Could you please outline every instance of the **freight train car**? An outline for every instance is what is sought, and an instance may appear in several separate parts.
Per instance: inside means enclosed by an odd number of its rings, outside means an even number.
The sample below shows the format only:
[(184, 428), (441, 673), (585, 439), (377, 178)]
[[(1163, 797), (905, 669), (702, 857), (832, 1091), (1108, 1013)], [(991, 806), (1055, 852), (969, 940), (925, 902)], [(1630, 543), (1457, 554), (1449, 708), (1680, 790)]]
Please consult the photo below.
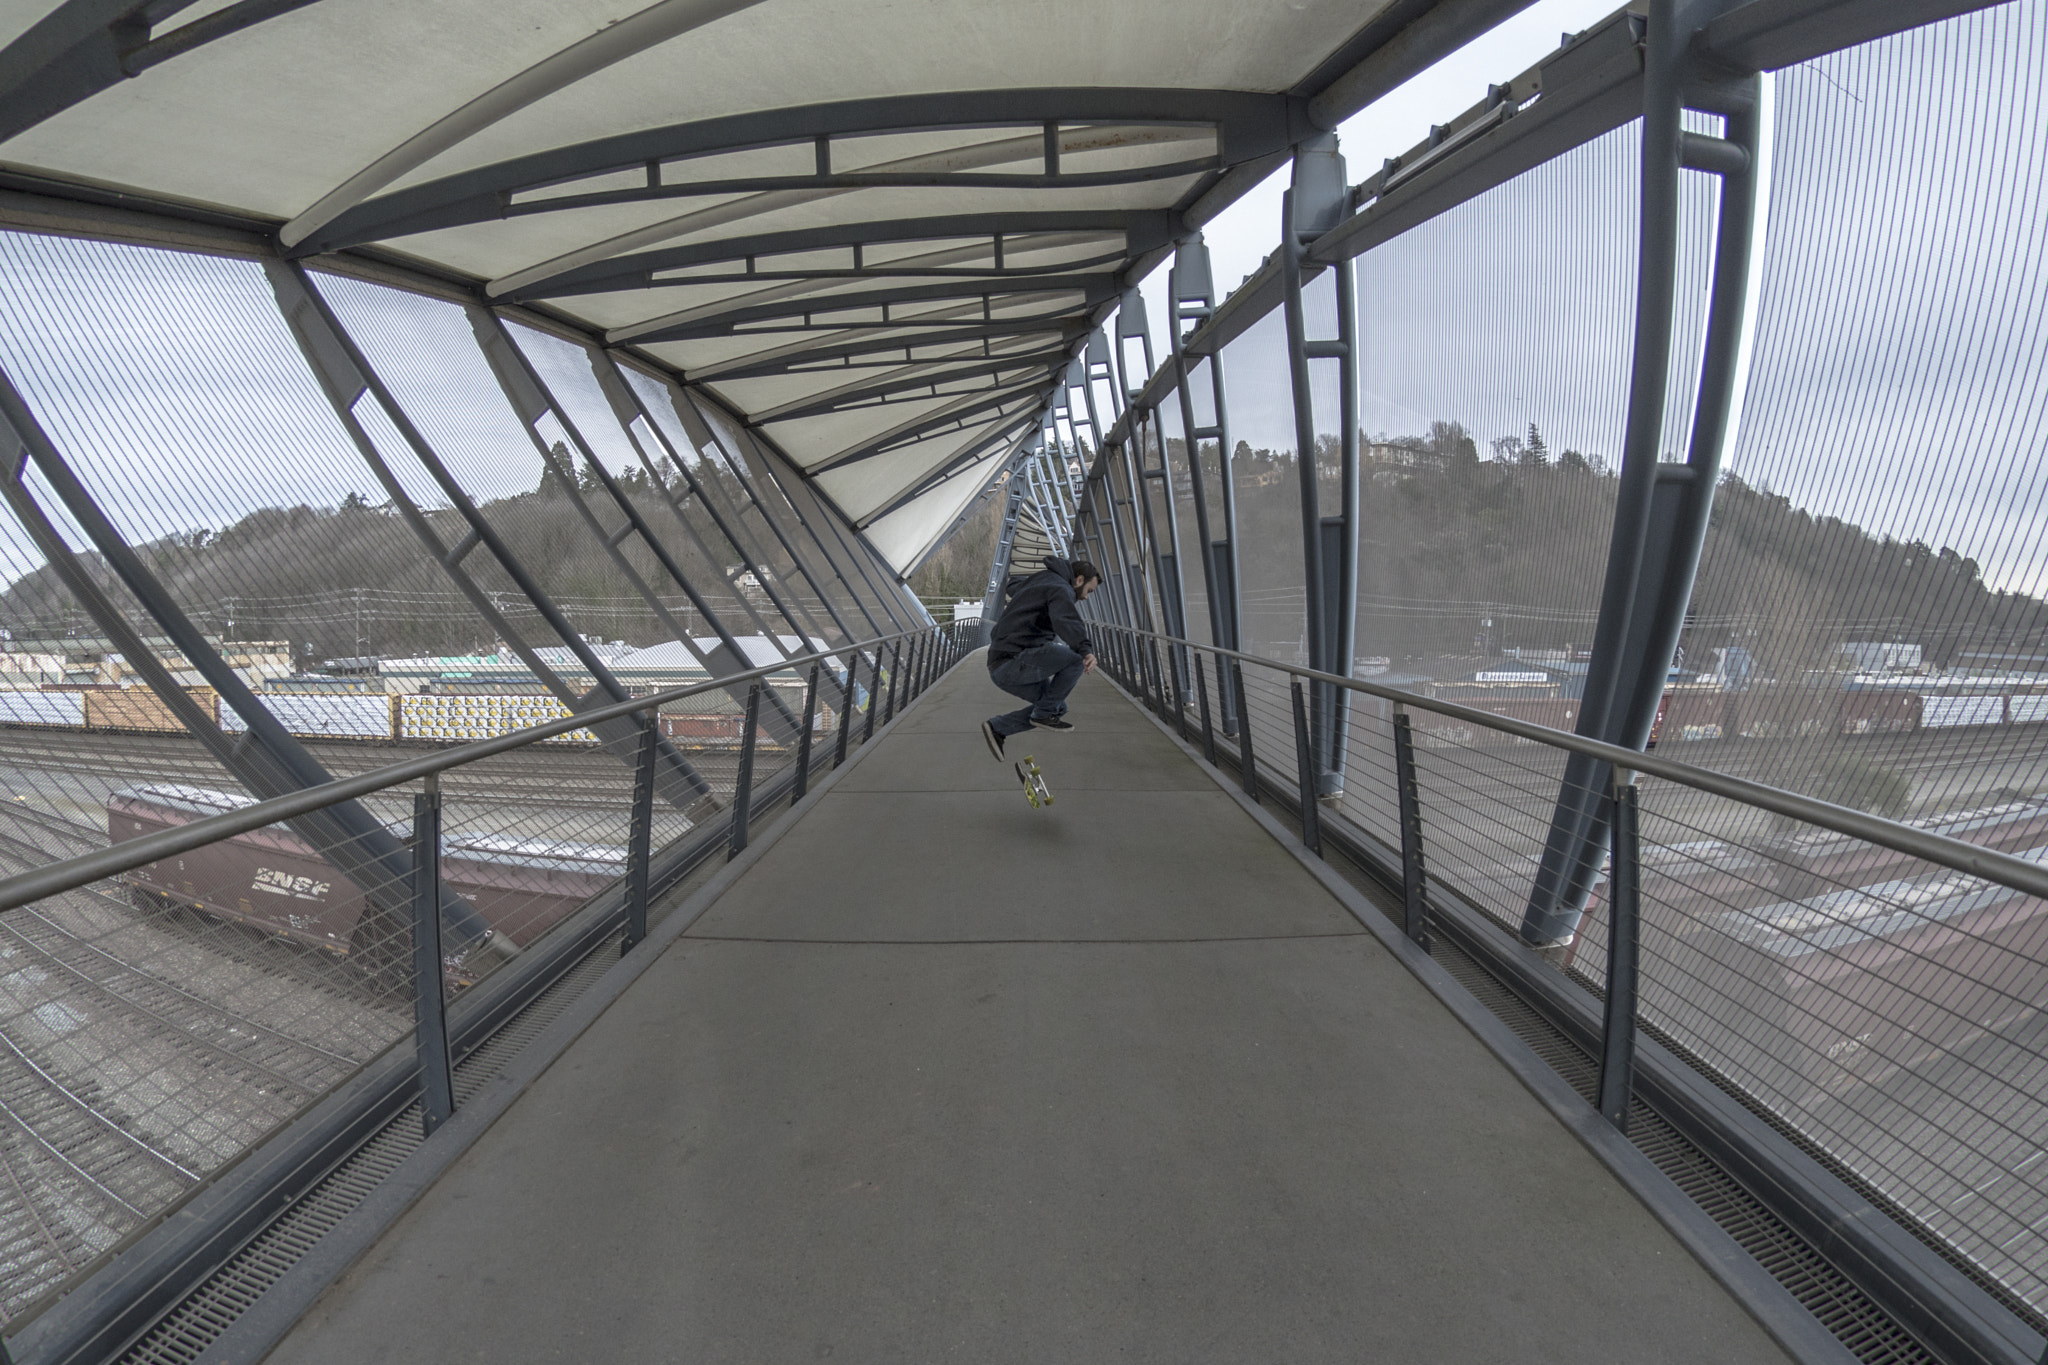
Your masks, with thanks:
[[(394, 931), (369, 913), (365, 893), (289, 827), (272, 825), (144, 865), (125, 875), (132, 888), (158, 903), (179, 905), (307, 944), (341, 957), (362, 957)], [(523, 948), (619, 877), (624, 872), (624, 851), (616, 847), (449, 831), (445, 836), (441, 870), (444, 884), (469, 901), (493, 931)], [(109, 839), (117, 843), (253, 804), (250, 798), (192, 786), (161, 784), (121, 788), (107, 799)]]

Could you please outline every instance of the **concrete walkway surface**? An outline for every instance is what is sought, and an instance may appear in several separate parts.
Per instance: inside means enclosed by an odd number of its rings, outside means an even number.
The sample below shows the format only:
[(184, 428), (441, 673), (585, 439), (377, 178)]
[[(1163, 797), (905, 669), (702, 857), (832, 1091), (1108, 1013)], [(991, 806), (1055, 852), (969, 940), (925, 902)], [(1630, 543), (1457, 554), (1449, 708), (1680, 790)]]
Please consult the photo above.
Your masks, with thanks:
[(1044, 767), (1057, 803), (1035, 812), (975, 732), (983, 716), (1015, 706), (988, 683), (977, 655), (931, 690), (530, 1088), (271, 1354), (272, 1362), (1002, 1362), (1748, 1362), (1786, 1359), (1742, 1308), (1459, 1022), (1221, 789), (1099, 676), (1076, 692), (1073, 734), (1017, 737)]

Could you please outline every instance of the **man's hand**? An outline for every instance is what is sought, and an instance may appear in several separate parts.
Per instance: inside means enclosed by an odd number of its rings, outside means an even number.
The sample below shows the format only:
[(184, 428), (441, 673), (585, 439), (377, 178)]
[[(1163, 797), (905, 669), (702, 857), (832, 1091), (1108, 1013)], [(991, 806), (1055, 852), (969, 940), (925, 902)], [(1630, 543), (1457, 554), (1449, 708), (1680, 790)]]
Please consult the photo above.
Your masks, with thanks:
[(1091, 672), (1095, 669), (1097, 660), (1093, 652), (1083, 656), (1084, 674)]

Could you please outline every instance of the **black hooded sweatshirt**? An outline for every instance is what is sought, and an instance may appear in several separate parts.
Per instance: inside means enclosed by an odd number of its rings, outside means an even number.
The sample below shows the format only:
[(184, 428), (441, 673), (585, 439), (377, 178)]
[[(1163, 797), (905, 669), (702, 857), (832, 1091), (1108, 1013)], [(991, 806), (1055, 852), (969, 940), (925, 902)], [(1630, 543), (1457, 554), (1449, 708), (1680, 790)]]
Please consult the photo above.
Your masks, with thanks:
[(991, 667), (1034, 647), (1060, 640), (1083, 656), (1094, 653), (1084, 622), (1077, 611), (1072, 565), (1065, 559), (1053, 555), (1044, 559), (1045, 569), (1025, 580), (1016, 590), (992, 630), (988, 661)]

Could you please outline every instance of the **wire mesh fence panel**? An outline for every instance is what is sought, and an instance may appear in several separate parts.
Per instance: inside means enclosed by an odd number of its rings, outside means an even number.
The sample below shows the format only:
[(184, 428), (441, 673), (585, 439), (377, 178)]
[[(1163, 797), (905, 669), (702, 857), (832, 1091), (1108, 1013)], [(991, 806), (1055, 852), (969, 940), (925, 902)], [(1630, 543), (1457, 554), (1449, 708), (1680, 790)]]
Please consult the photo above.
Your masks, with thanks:
[(1170, 397), (1158, 410), (1158, 426), (1162, 439), (1165, 491), (1172, 501), (1176, 534), (1172, 549), (1186, 609), (1184, 637), (1202, 643), (1214, 643), (1209, 584), (1211, 552), (1203, 536), (1196, 501), (1196, 477), (1206, 479), (1202, 492), (1213, 538), (1222, 525), (1221, 509), (1216, 496), (1208, 490), (1216, 480), (1200, 468), (1200, 460), (1214, 460), (1214, 442), (1199, 443), (1193, 459), (1178, 398)]
[[(1626, 399), (1634, 279), (1637, 128), (1632, 124), (1524, 174), (1357, 259), (1362, 427), (1358, 653), (1398, 671), (1469, 681), (1481, 673), (1495, 691), (1519, 673), (1531, 695), (1557, 696), (1569, 679), (1583, 678), (1611, 525)], [(1497, 301), (1514, 293), (1548, 301), (1540, 313), (1502, 316)]]
[[(1647, 785), (1643, 883), (1643, 1017), (1781, 1125), (1890, 1201), (2038, 1314), (2048, 1285), (2048, 1171), (2042, 1171), (2040, 1136), (2048, 1122), (2048, 1062), (2039, 1003), (2048, 991), (2048, 915), (2039, 900), (2002, 886), (1778, 816), (1652, 782)], [(2048, 806), (2009, 802), (1951, 820), (1919, 822), (2036, 861), (2048, 856)], [(1572, 956), (1574, 971), (1605, 953), (1605, 897), (1597, 896)]]
[(2040, 338), (2048, 287), (2040, 265), (2044, 100), (2048, 100), (2048, 34), (2039, 5), (2004, 6), (1822, 57), (1777, 74), (1769, 224), (1747, 401), (1700, 568), (1684, 661), (1700, 678), (1671, 699), (1686, 722), (1669, 729), (1688, 761), (1739, 771), (1825, 799), (1894, 815), (1970, 808), (2048, 790), (2048, 699), (2048, 608), (2041, 603)]
[[(140, 562), (204, 632), (237, 644), (238, 663), (257, 680), (293, 672), (301, 663), (359, 652), (356, 619), (334, 589), (373, 589), (404, 599), (443, 586), (403, 527), (367, 510), (386, 499), (302, 361), (261, 269), (252, 262), (125, 245), (0, 233), (0, 357), (53, 442)], [(96, 634), (51, 570), (39, 565), (10, 584), (1, 605), (16, 649), (33, 653), (36, 640)], [(13, 528), (10, 543), (25, 546), (23, 531)], [(405, 634), (436, 628), (405, 622)]]
[[(730, 582), (730, 552), (719, 558), (680, 526), (662, 491), (681, 477), (665, 449), (642, 450), (605, 396), (593, 364), (603, 364), (586, 348), (517, 323), (506, 328), (579, 438), (632, 509), (629, 516), (578, 453), (561, 447), (562, 463), (607, 528), (632, 524), (636, 529), (617, 546), (653, 590), (668, 616), (657, 624), (681, 628), (665, 632), (677, 640), (697, 642), (687, 651), (706, 656), (717, 646), (712, 636), (720, 628), (737, 635), (759, 633), (779, 638), (799, 628), (797, 622), (777, 617), (771, 622)], [(690, 607), (675, 612), (666, 597), (691, 592), (702, 598), (709, 616)], [(706, 595), (699, 585), (711, 585), (716, 597)]]
[[(786, 588), (821, 592), (822, 569), (816, 582), (805, 570), (811, 560), (800, 563), (793, 549), (809, 538), (775, 484), (756, 464), (750, 439), (733, 425), (715, 405), (699, 402), (692, 406), (711, 436), (701, 450), (705, 460), (720, 472), (720, 496), (725, 496), (733, 517), (751, 539), (757, 562), (767, 567)], [(884, 630), (897, 628), (872, 591), (861, 593), (858, 574), (847, 575), (871, 614)]]
[(856, 621), (868, 621), (874, 630), (903, 629), (915, 624), (892, 586), (891, 577), (848, 539), (836, 516), (825, 508), (815, 490), (784, 461), (746, 433), (741, 433), (735, 452), (768, 516), (781, 526), (807, 586), (833, 604), (851, 629)]
[[(601, 534), (587, 525), (576, 496), (563, 483), (559, 457), (553, 473), (536, 440), (514, 412), (478, 345), (471, 318), (458, 305), (355, 279), (315, 275), (315, 284), (428, 448), (424, 458), (388, 423), (366, 422), (391, 466), (426, 472), (430, 459), (446, 470), (447, 486), (430, 475), (420, 493), (431, 526), (450, 545), (462, 544), (475, 527), (453, 502), (459, 495), (474, 507), (477, 520), (516, 556), (518, 567), (509, 566), (487, 545), (463, 556), (461, 567), (518, 614), (508, 612), (536, 646), (560, 651), (570, 644), (519, 587), (522, 573), (552, 602), (559, 593), (615, 605), (602, 615), (569, 620), (573, 631), (611, 652), (673, 638), (673, 632), (647, 604), (634, 581), (609, 556)], [(558, 433), (546, 446), (569, 448)]]
[(1283, 314), (1276, 309), (1223, 350), (1233, 449), (1231, 467), (1238, 522), (1237, 556), (1241, 580), (1240, 649), (1290, 663), (1306, 663), (1305, 602), (1300, 490)]
[[(383, 846), (351, 860), (315, 827), (267, 827), (18, 907), (0, 927), (0, 1166), (0, 1222), (14, 1234), (0, 1274), (0, 1312), (12, 1318), (51, 1293), (197, 1183), (337, 1085), (411, 1027), (411, 981), (390, 965), (408, 957), (407, 877), (364, 875), (365, 866), (403, 874), (388, 858), (409, 831), (409, 822), (378, 823)], [(109, 794), (98, 839), (118, 842), (247, 804), (247, 798), (186, 783), (131, 784)]]

